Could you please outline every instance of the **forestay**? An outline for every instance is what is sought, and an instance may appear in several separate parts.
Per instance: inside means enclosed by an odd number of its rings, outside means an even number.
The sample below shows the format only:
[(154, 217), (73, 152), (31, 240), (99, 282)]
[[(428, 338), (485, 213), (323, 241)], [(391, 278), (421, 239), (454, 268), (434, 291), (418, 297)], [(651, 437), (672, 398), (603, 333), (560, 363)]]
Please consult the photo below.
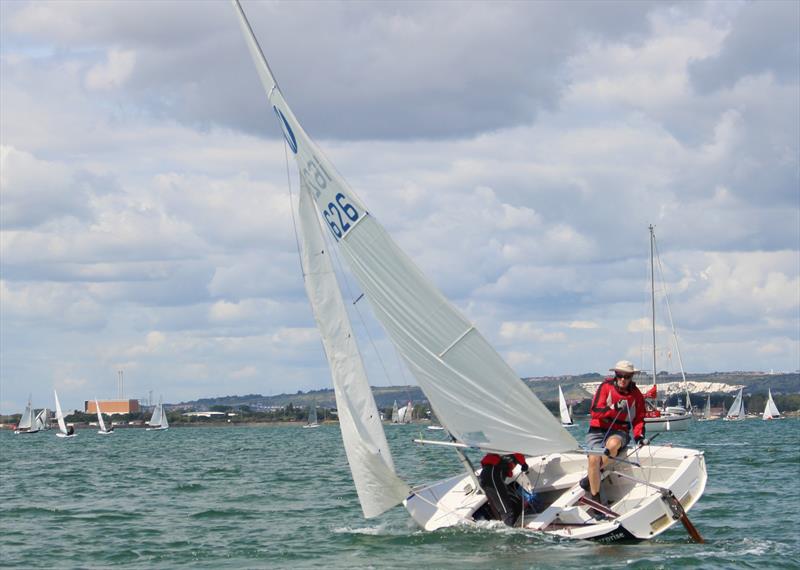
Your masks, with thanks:
[(410, 492), (410, 487), (395, 474), (393, 462), (377, 408), (368, 380), (320, 227), (317, 213), (307, 188), (302, 186), (299, 201), (299, 220), (302, 264), (306, 289), (322, 339), (332, 377), (342, 438), (363, 513), (366, 518), (375, 517), (401, 502)]

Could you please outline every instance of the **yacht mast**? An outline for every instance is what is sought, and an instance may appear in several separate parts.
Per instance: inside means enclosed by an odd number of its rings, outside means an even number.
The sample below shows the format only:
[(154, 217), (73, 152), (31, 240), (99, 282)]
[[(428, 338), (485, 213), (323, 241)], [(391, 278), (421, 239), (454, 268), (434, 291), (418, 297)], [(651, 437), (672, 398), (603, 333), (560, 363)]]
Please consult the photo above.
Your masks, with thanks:
[(652, 329), (653, 351), (653, 383), (655, 386), (657, 382), (656, 377), (657, 372), (656, 363), (656, 334), (655, 311), (654, 271), (654, 227), (651, 223), (649, 226), (650, 236), (650, 254), (651, 276), (651, 317)]

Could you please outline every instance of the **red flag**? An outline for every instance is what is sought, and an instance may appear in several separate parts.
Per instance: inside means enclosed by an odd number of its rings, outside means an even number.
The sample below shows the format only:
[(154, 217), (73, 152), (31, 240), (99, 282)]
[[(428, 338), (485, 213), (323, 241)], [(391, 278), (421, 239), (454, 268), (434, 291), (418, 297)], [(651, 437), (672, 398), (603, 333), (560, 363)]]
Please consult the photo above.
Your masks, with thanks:
[(654, 384), (643, 396), (647, 399), (656, 399), (657, 397), (657, 385)]

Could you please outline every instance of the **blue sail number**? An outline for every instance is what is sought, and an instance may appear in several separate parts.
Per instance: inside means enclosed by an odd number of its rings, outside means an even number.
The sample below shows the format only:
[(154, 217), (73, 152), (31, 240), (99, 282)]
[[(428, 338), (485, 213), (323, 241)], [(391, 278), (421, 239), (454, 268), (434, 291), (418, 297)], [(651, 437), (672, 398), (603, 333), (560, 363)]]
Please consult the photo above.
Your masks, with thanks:
[(342, 193), (338, 193), (335, 198), (335, 202), (331, 202), (327, 205), (327, 209), (322, 212), (337, 242), (352, 226), (351, 222), (355, 222), (359, 219), (359, 214), (357, 210), (353, 205), (346, 201), (346, 196)]

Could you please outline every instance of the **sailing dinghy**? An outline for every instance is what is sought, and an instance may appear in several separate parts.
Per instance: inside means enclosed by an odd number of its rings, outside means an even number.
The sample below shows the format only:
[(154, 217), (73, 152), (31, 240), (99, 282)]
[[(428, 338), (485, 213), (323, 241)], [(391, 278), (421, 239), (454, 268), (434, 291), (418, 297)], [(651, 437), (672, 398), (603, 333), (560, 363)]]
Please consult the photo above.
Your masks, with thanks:
[[(370, 519), (401, 503), (420, 527), (430, 531), (453, 526), (476, 524), (488, 499), (464, 450), (470, 449), (481, 453), (524, 453), (530, 470), (522, 478), (524, 485), (538, 494), (544, 506), (534, 514), (525, 514), (514, 524), (530, 532), (562, 537), (608, 541), (654, 538), (680, 520), (695, 540), (702, 540), (686, 515), (703, 493), (707, 475), (702, 451), (652, 445), (632, 450), (625, 461), (612, 462), (604, 473), (609, 517), (603, 520), (590, 516), (579, 482), (587, 469), (587, 454), (477, 330), (475, 326), (447, 301), (392, 239), (306, 133), (284, 99), (238, 0), (232, 0), (248, 47), (269, 102), (299, 170), (298, 233), (305, 288), (321, 335), (333, 382), (344, 446), (364, 516)], [(331, 236), (397, 351), (424, 392), (452, 441), (418, 441), (451, 449), (457, 454), (465, 470), (436, 482), (411, 487), (396, 474), (390, 452), (323, 235), (323, 227)]]
[(33, 410), (31, 400), (31, 396), (30, 396), (26, 407), (14, 432), (14, 434), (28, 434), (37, 433), (40, 429), (34, 424)]
[(697, 421), (710, 421), (718, 418), (711, 416), (711, 401), (710, 394), (708, 394), (704, 409), (702, 416)]
[(59, 427), (59, 432), (55, 435), (60, 438), (72, 438), (77, 436), (72, 426), (66, 426), (66, 425), (57, 393), (54, 389), (54, 393), (56, 412), (56, 416)]
[(313, 404), (309, 407), (309, 411), (307, 424), (304, 425), (303, 428), (318, 428), (320, 424), (318, 422), (317, 416), (316, 405), (312, 403)]
[(561, 423), (562, 426), (568, 428), (577, 426), (573, 422), (571, 415), (570, 410), (567, 405), (561, 386), (559, 385), (558, 389), (559, 395), (559, 411)]
[(95, 403), (98, 421), (100, 428), (97, 433), (103, 435), (110, 435), (114, 433), (114, 428), (107, 429), (103, 417), (98, 400), (95, 397)]
[(731, 407), (724, 418), (725, 421), (741, 421), (746, 419), (746, 414), (743, 399), (743, 388), (740, 389)]
[(771, 389), (768, 389), (768, 399), (765, 406), (765, 409), (762, 415), (762, 419), (764, 420), (783, 419), (772, 397), (771, 393)]
[(169, 425), (167, 420), (167, 416), (163, 409), (163, 397), (160, 397), (158, 402), (148, 423), (148, 427), (145, 431), (160, 431), (168, 429)]

